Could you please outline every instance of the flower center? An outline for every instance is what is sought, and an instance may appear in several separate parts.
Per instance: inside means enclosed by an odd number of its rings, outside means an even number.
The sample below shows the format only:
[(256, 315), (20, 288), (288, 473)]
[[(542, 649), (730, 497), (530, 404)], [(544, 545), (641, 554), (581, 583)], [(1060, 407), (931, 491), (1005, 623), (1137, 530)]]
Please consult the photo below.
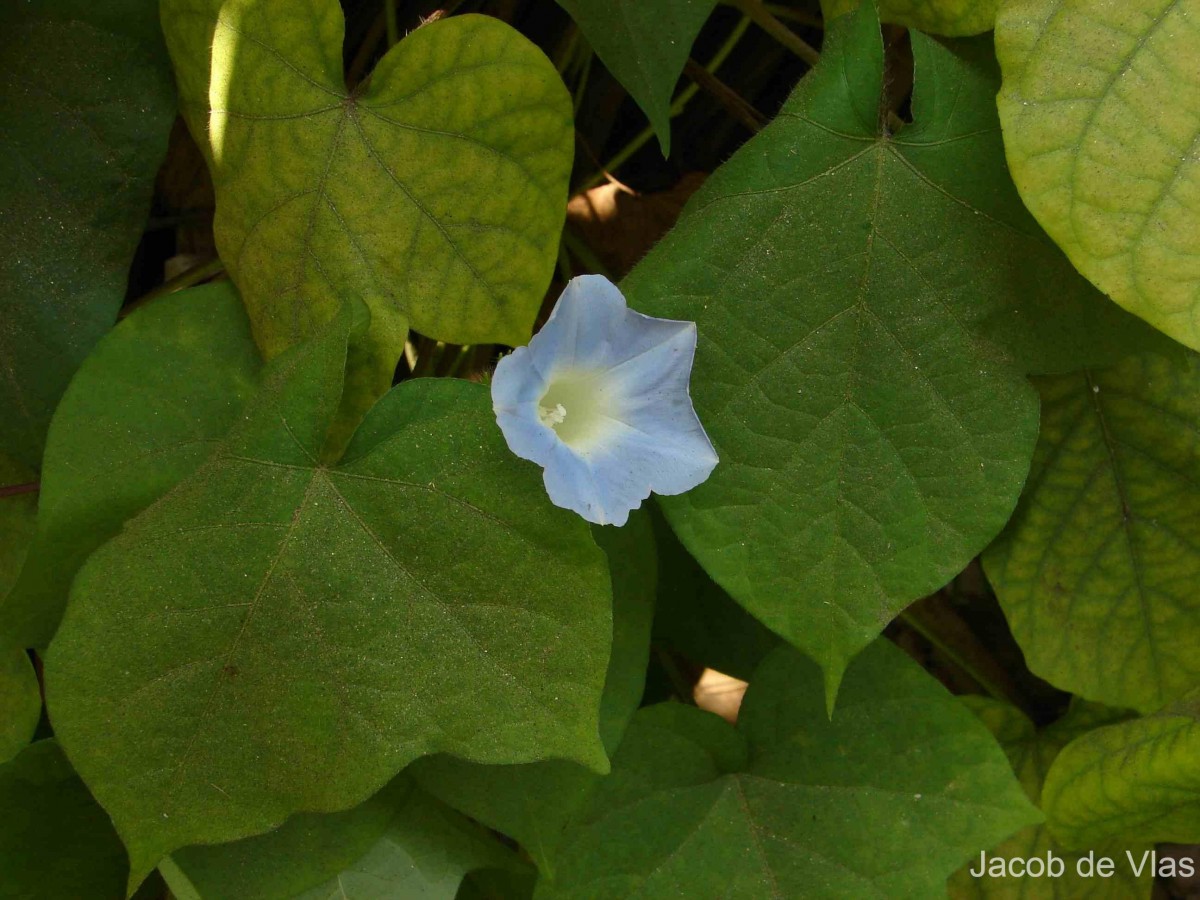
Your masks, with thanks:
[(584, 370), (569, 370), (560, 373), (555, 377), (538, 403), (538, 415), (543, 424), (555, 430), (560, 440), (577, 450), (583, 450), (602, 433), (606, 424), (610, 425), (609, 416), (611, 403), (603, 390), (602, 381), (595, 373)]
[(558, 403), (551, 409), (539, 405), (538, 412), (542, 423), (553, 428), (561, 424), (564, 420), (566, 416), (566, 411), (562, 404)]

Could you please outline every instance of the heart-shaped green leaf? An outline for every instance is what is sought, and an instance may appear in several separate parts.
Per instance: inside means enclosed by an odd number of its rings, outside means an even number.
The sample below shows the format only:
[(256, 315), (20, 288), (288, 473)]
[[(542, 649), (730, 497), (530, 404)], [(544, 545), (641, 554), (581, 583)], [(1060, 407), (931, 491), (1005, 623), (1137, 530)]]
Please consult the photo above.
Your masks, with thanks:
[(498, 19), (480, 16), (453, 17), (419, 28), (388, 52), (362, 87), (348, 91), (342, 76), (343, 17), (337, 0), (163, 0), (163, 21), (189, 127), (209, 158), (217, 195), (216, 238), (222, 258), (245, 300), (259, 345), (270, 358), (329, 321), (346, 293), (363, 297), (372, 312), (370, 396), (387, 389), (409, 327), (456, 344), (526, 342), (551, 274), (564, 215), (573, 141), (571, 102), (553, 66), (535, 46)]
[(660, 0), (650, 3), (639, 0), (556, 0), (572, 16), (599, 57), (647, 115), (658, 137), (664, 157), (670, 154), (672, 96), (699, 31), (717, 4), (717, 0)]
[[(164, 297), (131, 315), (101, 341), (77, 373), (59, 405), (48, 436), (39, 497), (37, 532), (16, 584), (0, 608), (0, 636), (19, 647), (46, 647), (55, 632), (75, 573), (91, 553), (119, 530), (122, 524), (193, 471), (210, 455), (254, 390), (261, 365), (239, 297), (228, 281)], [(11, 502), (0, 498), (0, 513)]]
[(128, 869), (125, 852), (111, 822), (80, 780), (53, 739), (35, 742), (9, 761), (0, 765), (0, 869), (3, 873), (0, 895), (6, 898), (82, 898), (101, 900), (122, 898)]
[[(1080, 859), (1087, 854), (1067, 851), (1053, 838), (1044, 822), (1026, 827), (998, 845), (987, 850), (988, 862), (1038, 859), (1047, 860), (1050, 854), (1063, 861), (1062, 875), (1016, 875), (972, 877), (971, 870), (979, 871), (980, 862), (977, 857), (957, 872), (947, 884), (951, 900), (1075, 900), (1079, 897), (1100, 900), (1126, 900), (1151, 897), (1154, 876), (1148, 866), (1136, 871), (1126, 863), (1123, 853), (1127, 850), (1138, 860), (1152, 846), (1148, 843), (1115, 845), (1111, 843), (1089, 848), (1094, 858), (1107, 857), (1120, 862), (1109, 877), (1085, 876), (1086, 868), (1079, 868)], [(1056, 756), (1068, 742), (1090, 730), (1124, 716), (1102, 707), (1076, 703), (1062, 719), (1039, 731), (1024, 713), (1004, 702), (974, 695), (961, 698), (991, 731), (1007, 753), (1014, 771), (1032, 802), (1039, 805), (1045, 778)]]
[(1200, 681), (1200, 465), (1200, 357), (1169, 360), (1144, 354), (1109, 368), (1037, 380), (1042, 397), (1042, 426), (1030, 479), (1013, 520), (984, 556), (985, 569), (1031, 669), (1059, 687), (1107, 705), (1153, 711)]
[(298, 811), (336, 811), (362, 802), (415, 758), (441, 750), (490, 764), (560, 757), (604, 769), (597, 717), (612, 628), (608, 572), (584, 522), (544, 501), (538, 476), (508, 452), (495, 424), (486, 388), (468, 382), (424, 380), (399, 386), (371, 412), (338, 466), (320, 462), (340, 396), (350, 322), (345, 312), (319, 338), (279, 359), (217, 454), (94, 553), (75, 580), (67, 613), (46, 658), (47, 692), (57, 735), (127, 843), (135, 884), (166, 854), (188, 844), (227, 841), (265, 831)]
[(1199, 3), (1192, 0), (1012, 0), (1004, 4), (996, 21), (996, 45), (1005, 80), (998, 101), (1009, 163), (1024, 202), (1077, 267), (1114, 301), (1193, 349), (1200, 349), (1200, 190), (1196, 150), (1200, 137), (1200, 84), (1193, 61), (1200, 55)]
[(760, 900), (764, 897), (837, 898), (875, 896), (926, 898), (943, 892), (946, 877), (969, 857), (1037, 818), (993, 738), (957, 701), (895, 648), (880, 641), (852, 663), (834, 719), (827, 718), (820, 670), (788, 647), (767, 657), (751, 682), (736, 731), (716, 716), (674, 703), (641, 710), (632, 722), (607, 778), (596, 778), (595, 794), (553, 848), (535, 894), (540, 899), (642, 896)]
[(299, 814), (273, 833), (225, 845), (186, 848), (160, 866), (175, 896), (183, 900), (357, 900), (453, 900), (465, 874), (481, 868), (522, 868), (515, 855), (482, 829), (442, 805), (401, 776), (361, 806), (335, 815)]
[(0, 452), (37, 469), (51, 415), (72, 374), (99, 337), (112, 325), (124, 298), (130, 262), (147, 218), (155, 173), (162, 158), (174, 109), (169, 69), (161, 44), (154, 0), (56, 0), (52, 3), (5, 3), (0, 8), (0, 134), (0, 181), (6, 188), (0, 212), (0, 423)]
[(1080, 848), (1110, 840), (1141, 843), (1164, 842), (1192, 843), (1200, 840), (1200, 690), (1195, 690), (1153, 715), (1096, 729), (1071, 742), (1058, 756), (1048, 774), (1043, 793), (1043, 804), (1051, 832), (1067, 847)]
[(693, 382), (694, 403), (722, 459), (711, 479), (684, 496), (664, 498), (661, 506), (682, 541), (713, 578), (755, 617), (817, 659), (829, 675), (831, 693), (845, 664), (903, 607), (944, 584), (992, 539), (1010, 516), (1026, 474), (1036, 435), (1037, 401), (1020, 370), (1056, 370), (1072, 359), (1117, 356), (1156, 335), (1097, 294), (1035, 225), (1007, 178), (992, 99), (999, 78), (985, 40), (959, 42), (952, 49), (914, 33), (917, 89), (913, 125), (894, 136), (880, 120), (885, 77), (882, 42), (872, 3), (832, 24), (822, 60), (772, 122), (708, 180), (672, 231), (623, 283), (632, 307), (656, 316), (697, 321), (700, 335)]

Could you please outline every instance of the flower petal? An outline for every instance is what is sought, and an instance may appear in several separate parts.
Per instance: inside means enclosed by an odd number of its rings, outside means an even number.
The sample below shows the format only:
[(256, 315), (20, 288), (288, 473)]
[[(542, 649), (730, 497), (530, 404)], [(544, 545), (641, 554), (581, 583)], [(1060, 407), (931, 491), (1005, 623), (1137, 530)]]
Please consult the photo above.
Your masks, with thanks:
[[(602, 276), (581, 276), (568, 285), (546, 324), (526, 348), (520, 348), (498, 364), (491, 392), (498, 422), (512, 451), (545, 467), (544, 481), (551, 500), (598, 524), (622, 524), (650, 493), (679, 494), (704, 481), (719, 460), (693, 408), (688, 388), (696, 344), (695, 323), (653, 318), (628, 309), (619, 290)], [(555, 408), (558, 414), (546, 416), (542, 406)]]

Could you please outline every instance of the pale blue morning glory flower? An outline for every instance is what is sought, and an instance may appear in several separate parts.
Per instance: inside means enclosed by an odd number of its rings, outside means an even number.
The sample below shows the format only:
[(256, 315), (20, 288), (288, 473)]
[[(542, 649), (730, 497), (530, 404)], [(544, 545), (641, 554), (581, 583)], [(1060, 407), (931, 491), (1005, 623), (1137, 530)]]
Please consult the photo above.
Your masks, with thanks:
[(621, 525), (651, 492), (669, 495), (682, 493), (705, 481), (719, 460), (693, 408), (688, 389), (697, 336), (693, 322), (654, 318), (630, 310), (618, 288), (602, 275), (573, 278), (560, 298), (549, 320), (530, 342), (499, 361), (492, 384), (493, 404), (498, 423), (512, 452), (543, 467), (545, 485), (551, 501), (595, 523)]

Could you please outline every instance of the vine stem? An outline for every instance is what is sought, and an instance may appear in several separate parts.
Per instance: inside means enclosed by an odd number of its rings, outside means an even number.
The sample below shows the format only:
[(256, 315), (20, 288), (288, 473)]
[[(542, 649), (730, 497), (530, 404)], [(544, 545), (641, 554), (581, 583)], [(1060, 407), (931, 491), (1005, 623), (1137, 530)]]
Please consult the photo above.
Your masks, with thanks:
[(218, 258), (186, 271), (159, 286), (143, 295), (123, 309), (120, 314), (120, 318), (124, 318), (138, 309), (162, 297), (196, 285), (223, 272), (224, 268), (223, 262)]
[(0, 486), (0, 499), (15, 496), (40, 492), (40, 482), (29, 483), (5, 486)]
[(668, 678), (679, 701), (689, 705), (695, 705), (694, 691), (695, 685), (689, 682), (673, 656), (663, 648), (657, 646), (653, 648), (657, 659)]
[[(776, 3), (765, 3), (766, 7), (773, 15), (782, 20), (794, 22), (821, 30), (826, 26), (822, 17), (802, 10), (795, 9)], [(722, 4), (734, 8), (738, 7), (738, 0), (719, 0)]]
[(395, 0), (384, 0), (384, 4), (387, 44), (389, 48), (395, 45), (399, 40), (399, 33), (396, 9), (395, 6)]
[(820, 57), (818, 51), (806, 42), (775, 16), (762, 0), (734, 0), (733, 5), (773, 38), (811, 66), (815, 66)]
[[(574, 192), (585, 191), (598, 185), (608, 178), (608, 173), (614, 172), (626, 162), (654, 137), (654, 129), (648, 125), (595, 173), (579, 186)], [(748, 17), (744, 16), (732, 30), (726, 40), (704, 67), (705, 71), (712, 75), (723, 64), (747, 30), (752, 21)], [(669, 113), (673, 119), (683, 112), (692, 98), (699, 92), (699, 86), (693, 82), (685, 88), (673, 102)]]
[(1029, 703), (1004, 669), (991, 655), (967, 625), (957, 615), (941, 595), (933, 595), (914, 604), (900, 614), (900, 619), (995, 699), (1009, 702), (1028, 713)]

